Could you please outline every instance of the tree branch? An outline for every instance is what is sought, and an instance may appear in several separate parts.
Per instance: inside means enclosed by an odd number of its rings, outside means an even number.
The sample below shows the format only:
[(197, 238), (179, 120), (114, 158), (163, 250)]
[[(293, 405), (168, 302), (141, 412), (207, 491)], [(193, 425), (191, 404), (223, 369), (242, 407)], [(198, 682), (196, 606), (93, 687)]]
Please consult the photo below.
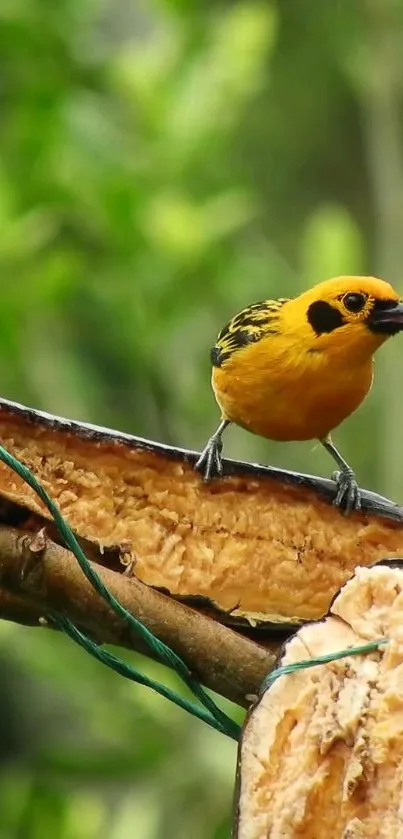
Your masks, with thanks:
[[(335, 594), (353, 573), (357, 564), (371, 565), (383, 557), (403, 554), (403, 508), (374, 494), (363, 491), (363, 511), (346, 517), (332, 504), (335, 488), (332, 481), (234, 461), (224, 461), (224, 476), (207, 485), (193, 467), (197, 454), (105, 429), (54, 417), (0, 399), (0, 439), (3, 446), (34, 473), (78, 538), (85, 541), (86, 555), (100, 564), (119, 571), (120, 551), (136, 562), (136, 577), (144, 583), (181, 599), (198, 598), (221, 623), (242, 622), (248, 634), (252, 626), (264, 627), (277, 640), (280, 623), (285, 632), (305, 621), (324, 617)], [(0, 461), (0, 498), (6, 503), (18, 505), (27, 518), (31, 514), (48, 522), (51, 516), (34, 491), (4, 463)], [(27, 527), (24, 523), (0, 514), (0, 523)]]
[[(142, 642), (100, 597), (85, 578), (75, 558), (71, 553), (40, 534), (33, 535), (11, 527), (0, 526), (0, 617), (31, 625), (39, 622), (40, 617), (55, 611), (61, 612), (91, 635), (97, 642), (117, 644), (150, 655)], [(257, 693), (262, 680), (273, 665), (278, 645), (274, 644), (267, 648), (248, 639), (233, 630), (173, 599), (150, 588), (135, 578), (92, 564), (113, 595), (154, 633), (178, 653), (203, 684), (232, 701), (245, 707), (249, 705), (248, 697)]]

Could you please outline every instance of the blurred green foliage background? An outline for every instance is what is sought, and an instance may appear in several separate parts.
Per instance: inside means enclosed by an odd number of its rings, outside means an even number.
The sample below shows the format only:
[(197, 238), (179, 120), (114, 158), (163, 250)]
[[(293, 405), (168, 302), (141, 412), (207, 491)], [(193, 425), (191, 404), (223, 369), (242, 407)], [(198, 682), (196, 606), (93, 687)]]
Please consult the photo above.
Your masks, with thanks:
[[(244, 0), (227, 2), (190, 0), (2, 0), (0, 7), (0, 289), (0, 395), (47, 411), (198, 449), (217, 424), (218, 415), (210, 389), (209, 349), (223, 323), (243, 305), (266, 297), (291, 295), (319, 280), (340, 273), (376, 273), (403, 289), (403, 4), (398, 0), (327, 0)], [(2, 623), (0, 627), (0, 837), (78, 839), (186, 839), (223, 839), (228, 836), (236, 746), (154, 695), (106, 672), (63, 638)], [(403, 403), (400, 361), (403, 351), (398, 339), (383, 349), (377, 360), (378, 376), (369, 400), (334, 436), (362, 484), (403, 501), (401, 438)], [(333, 470), (327, 454), (314, 444), (276, 445), (231, 428), (226, 439), (226, 454), (323, 474)]]

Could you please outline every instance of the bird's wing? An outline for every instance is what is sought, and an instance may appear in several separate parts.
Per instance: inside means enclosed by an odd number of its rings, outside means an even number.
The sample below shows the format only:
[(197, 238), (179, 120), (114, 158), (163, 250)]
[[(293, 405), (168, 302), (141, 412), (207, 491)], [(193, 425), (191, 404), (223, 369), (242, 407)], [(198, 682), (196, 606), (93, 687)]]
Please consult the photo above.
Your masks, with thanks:
[(290, 298), (280, 298), (275, 300), (269, 300), (251, 304), (236, 315), (223, 327), (211, 352), (211, 361), (214, 367), (220, 367), (233, 353), (251, 343), (257, 342), (263, 337), (269, 334), (276, 334), (278, 330), (278, 314), (280, 309)]

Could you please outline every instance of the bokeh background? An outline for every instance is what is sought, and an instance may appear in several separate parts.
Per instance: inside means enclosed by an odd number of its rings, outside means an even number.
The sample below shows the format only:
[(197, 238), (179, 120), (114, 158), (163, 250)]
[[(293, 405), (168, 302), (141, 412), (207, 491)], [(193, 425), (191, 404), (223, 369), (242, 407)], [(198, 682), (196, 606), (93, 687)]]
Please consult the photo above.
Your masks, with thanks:
[[(116, 428), (176, 445), (200, 449), (219, 418), (209, 386), (209, 349), (221, 325), (244, 304), (267, 297), (292, 295), (315, 282), (339, 273), (376, 273), (403, 289), (403, 4), (398, 0), (294, 0), (226, 2), (199, 0), (2, 0), (0, 7), (0, 395), (51, 412)], [(228, 838), (236, 746), (154, 695), (107, 672), (64, 638), (0, 623), (0, 838), (100, 839), (221, 839)], [(357, 471), (360, 483), (402, 501), (403, 345), (397, 337), (377, 357), (378, 376), (369, 401), (335, 434), (335, 440)], [(321, 474), (332, 471), (328, 456), (315, 444), (275, 445), (233, 428), (226, 434), (226, 454)]]

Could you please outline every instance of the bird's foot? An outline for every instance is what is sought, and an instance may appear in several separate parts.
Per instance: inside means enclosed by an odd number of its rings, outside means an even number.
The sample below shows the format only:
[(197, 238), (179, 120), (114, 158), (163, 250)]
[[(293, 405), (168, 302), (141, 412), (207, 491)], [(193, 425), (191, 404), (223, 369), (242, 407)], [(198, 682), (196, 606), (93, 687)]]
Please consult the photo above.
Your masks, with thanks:
[(223, 472), (222, 460), (221, 455), (223, 444), (221, 438), (213, 435), (208, 441), (195, 465), (195, 469), (203, 474), (203, 479), (205, 483), (208, 483), (212, 477), (221, 476)]
[(337, 483), (337, 492), (333, 502), (335, 506), (342, 508), (346, 516), (354, 510), (359, 511), (361, 508), (361, 502), (360, 491), (352, 469), (348, 468), (332, 473), (332, 479)]

